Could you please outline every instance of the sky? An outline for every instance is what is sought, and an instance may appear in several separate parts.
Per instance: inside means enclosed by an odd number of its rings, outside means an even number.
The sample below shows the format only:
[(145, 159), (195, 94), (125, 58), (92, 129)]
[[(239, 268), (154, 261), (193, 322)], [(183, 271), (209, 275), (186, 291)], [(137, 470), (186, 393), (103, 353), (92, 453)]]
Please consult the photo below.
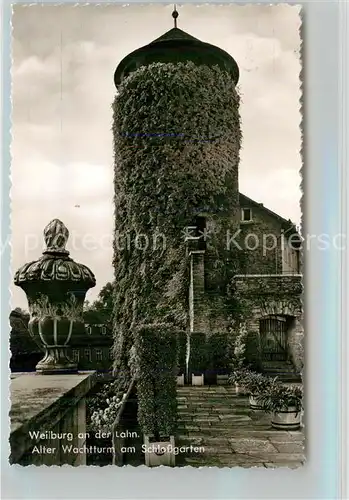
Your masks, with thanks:
[[(43, 252), (43, 228), (54, 218), (60, 218), (71, 232), (67, 247), (73, 259), (90, 267), (96, 276), (97, 284), (87, 295), (87, 300), (94, 300), (105, 283), (112, 280), (113, 185), (112, 116), (111, 104), (115, 95), (113, 76), (116, 66), (130, 52), (152, 41), (173, 27), (172, 5), (148, 5), (120, 6), (115, 4), (110, 6), (27, 6), (15, 5), (13, 9), (12, 76), (12, 137), (11, 192), (12, 214), (11, 227), (12, 273), (25, 263), (39, 258)], [(278, 5), (223, 5), (179, 5), (178, 27), (203, 41), (219, 46), (233, 56), (240, 68), (239, 90), (242, 97), (241, 112), (243, 138), (239, 174), (240, 191), (287, 219), (300, 224), (301, 115), (300, 110), (300, 6)], [(26, 295), (19, 287), (12, 286), (12, 307), (27, 307)]]

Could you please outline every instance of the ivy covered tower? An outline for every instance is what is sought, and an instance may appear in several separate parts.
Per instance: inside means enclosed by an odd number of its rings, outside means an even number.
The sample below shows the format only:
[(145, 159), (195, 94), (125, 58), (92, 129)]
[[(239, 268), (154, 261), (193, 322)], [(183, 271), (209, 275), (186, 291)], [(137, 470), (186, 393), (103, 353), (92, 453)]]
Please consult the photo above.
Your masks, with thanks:
[(225, 253), (227, 226), (232, 231), (237, 227), (239, 218), (238, 169), (241, 137), (239, 110), (239, 97), (235, 88), (239, 78), (239, 69), (235, 60), (224, 50), (199, 40), (177, 27), (178, 11), (172, 13), (174, 20), (174, 27), (151, 43), (127, 55), (116, 68), (114, 78), (117, 94), (113, 104), (113, 126), (115, 161), (115, 222), (114, 259), (116, 288), (115, 293), (114, 325), (116, 366), (126, 365), (133, 340), (132, 333), (135, 326), (145, 323), (167, 322), (181, 329), (193, 331), (201, 328), (200, 324), (195, 325), (196, 318), (202, 318), (204, 288), (214, 295), (225, 280), (227, 257)]

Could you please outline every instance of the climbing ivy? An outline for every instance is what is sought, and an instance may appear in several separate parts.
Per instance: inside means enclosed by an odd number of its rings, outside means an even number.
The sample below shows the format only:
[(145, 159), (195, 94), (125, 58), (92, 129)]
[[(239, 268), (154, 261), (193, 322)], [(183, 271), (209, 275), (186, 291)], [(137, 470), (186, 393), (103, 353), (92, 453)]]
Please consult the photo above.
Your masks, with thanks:
[[(153, 323), (160, 320), (172, 324), (177, 328), (186, 329), (188, 321), (188, 260), (184, 236), (185, 228), (193, 224), (194, 215), (204, 208), (212, 212), (238, 213), (238, 167), (241, 136), (239, 113), (239, 97), (230, 75), (217, 67), (196, 66), (189, 62), (176, 64), (155, 63), (140, 68), (123, 81), (113, 104), (113, 129), (115, 160), (115, 235), (114, 246), (115, 288), (113, 317), (115, 341), (115, 367), (126, 367), (135, 327), (139, 323)], [(217, 247), (219, 230), (209, 243), (214, 268), (225, 273), (226, 258), (219, 253), (225, 242), (223, 238)]]

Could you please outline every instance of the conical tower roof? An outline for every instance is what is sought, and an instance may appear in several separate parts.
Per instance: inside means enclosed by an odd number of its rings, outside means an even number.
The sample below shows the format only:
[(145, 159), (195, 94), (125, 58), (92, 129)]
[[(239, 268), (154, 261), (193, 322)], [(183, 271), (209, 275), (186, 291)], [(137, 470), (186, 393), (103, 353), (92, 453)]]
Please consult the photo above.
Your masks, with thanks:
[(176, 27), (174, 27), (149, 44), (150, 45), (170, 40), (190, 40), (199, 42), (201, 41), (180, 29)]
[[(191, 61), (198, 65), (206, 65), (210, 66), (217, 65), (222, 69), (230, 73), (235, 84), (237, 84), (239, 77), (239, 69), (237, 64), (233, 57), (225, 51), (213, 45), (203, 42), (180, 29), (176, 25), (176, 21), (178, 14), (175, 10), (172, 16), (175, 18), (175, 27), (165, 33), (147, 45), (136, 50), (131, 53), (124, 58), (117, 67), (114, 76), (114, 82), (117, 88), (125, 77), (142, 66), (146, 66), (155, 62), (174, 63)], [(177, 16), (174, 16), (176, 12)]]

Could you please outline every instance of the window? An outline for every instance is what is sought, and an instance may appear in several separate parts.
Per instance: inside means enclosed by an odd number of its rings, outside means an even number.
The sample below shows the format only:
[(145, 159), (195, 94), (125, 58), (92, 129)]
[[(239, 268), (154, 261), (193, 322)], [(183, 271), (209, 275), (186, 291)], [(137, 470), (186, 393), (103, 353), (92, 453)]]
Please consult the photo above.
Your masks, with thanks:
[(249, 208), (242, 208), (241, 213), (241, 220), (244, 222), (252, 221), (252, 210)]
[(106, 334), (106, 326), (103, 325), (101, 328), (101, 334), (104, 335)]
[(91, 350), (89, 349), (85, 349), (84, 353), (85, 357), (88, 361), (91, 361)]
[(79, 350), (75, 349), (73, 349), (72, 353), (73, 359), (75, 362), (79, 362)]
[(96, 359), (97, 361), (101, 361), (103, 358), (103, 354), (101, 349), (96, 349)]
[(88, 335), (91, 335), (92, 333), (92, 328), (89, 324), (86, 328), (86, 331)]

